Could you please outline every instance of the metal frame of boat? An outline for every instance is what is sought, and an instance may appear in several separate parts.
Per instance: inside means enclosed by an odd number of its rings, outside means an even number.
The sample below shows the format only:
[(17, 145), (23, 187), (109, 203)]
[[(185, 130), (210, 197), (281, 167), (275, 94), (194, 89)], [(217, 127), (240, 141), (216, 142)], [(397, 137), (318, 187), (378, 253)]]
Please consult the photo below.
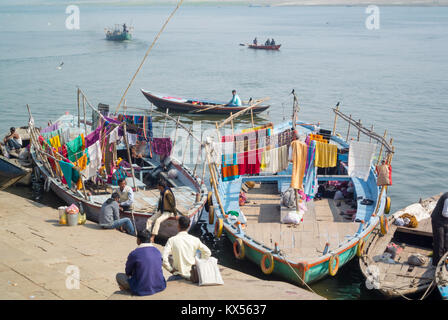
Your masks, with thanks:
[[(78, 190), (75, 191), (62, 182), (60, 178), (51, 174), (49, 166), (36, 150), (34, 141), (31, 147), (31, 154), (35, 167), (45, 180), (45, 187), (46, 191), (52, 190), (56, 195), (69, 205), (74, 204), (78, 205), (81, 203), (88, 219), (97, 223), (102, 204), (110, 195), (89, 195), (84, 194)], [(171, 161), (167, 167), (167, 171), (174, 168), (178, 173), (175, 179), (167, 179), (171, 184), (175, 183), (179, 186), (184, 186), (190, 188), (193, 192), (187, 192), (180, 188), (178, 194), (176, 188), (172, 189), (177, 198), (187, 199), (189, 208), (184, 208), (188, 211), (181, 214), (189, 217), (191, 221), (190, 228), (197, 222), (207, 199), (207, 189), (202, 179), (198, 177), (188, 168), (172, 156)], [(142, 230), (146, 228), (146, 220), (152, 216), (154, 212), (143, 212), (134, 210), (133, 212), (121, 212), (122, 216), (130, 218), (135, 221), (136, 230)], [(161, 224), (159, 233), (159, 237), (163, 238), (167, 238), (177, 233), (177, 224), (174, 218), (170, 218)], [(142, 201), (146, 203), (149, 207), (157, 208), (157, 202), (159, 197), (158, 192), (150, 197), (142, 197)], [(74, 116), (69, 120), (70, 115), (65, 115), (58, 120), (75, 127), (76, 117)], [(151, 165), (152, 169), (157, 168), (160, 163), (157, 154), (151, 159), (145, 159), (146, 163)], [(135, 179), (137, 188), (146, 186), (135, 176), (130, 182)], [(137, 195), (145, 191), (140, 191), (133, 193), (137, 201)], [(84, 97), (82, 94), (83, 104), (86, 102), (92, 108), (93, 108), (88, 101), (84, 101)], [(32, 140), (37, 140), (35, 134), (31, 133)], [(31, 123), (30, 124), (30, 130), (36, 130)], [(78, 126), (80, 124), (78, 116)], [(81, 122), (86, 122), (86, 120), (81, 120)], [(199, 194), (199, 198), (194, 197)]]
[[(159, 109), (164, 110), (169, 109), (170, 112), (194, 112), (198, 111), (201, 114), (219, 114), (228, 115), (236, 113), (250, 107), (249, 105), (239, 107), (221, 106), (218, 105), (223, 105), (226, 103), (214, 102), (203, 101), (197, 100), (190, 100), (178, 97), (174, 97), (151, 93), (141, 88), (142, 93), (147, 99), (150, 102)], [(251, 109), (253, 113), (260, 113), (268, 109), (271, 105), (259, 105), (261, 106), (256, 106)], [(193, 104), (188, 101), (196, 101), (201, 102), (205, 105)], [(217, 107), (209, 108), (213, 105), (217, 105)]]
[[(358, 200), (358, 209), (356, 216), (359, 226), (354, 234), (346, 235), (345, 240), (335, 248), (331, 248), (321, 256), (310, 259), (298, 256), (286, 257), (282, 254), (282, 249), (249, 236), (243, 227), (244, 223), (244, 216), (238, 203), (241, 186), (245, 181), (251, 181), (276, 183), (280, 186), (285, 184), (289, 186), (291, 179), (291, 164), (289, 168), (289, 174), (266, 176), (246, 176), (237, 180), (223, 182), (218, 171), (209, 160), (209, 167), (211, 176), (217, 183), (212, 193), (215, 227), (219, 230), (219, 221), (222, 221), (222, 230), (233, 244), (237, 241), (244, 246), (245, 258), (260, 266), (269, 255), (273, 257), (274, 267), (272, 273), (299, 285), (306, 285), (321, 279), (329, 274), (329, 262), (337, 257), (339, 261), (339, 268), (343, 266), (357, 254), (358, 247), (368, 239), (380, 222), (380, 217), (385, 213), (386, 203), (391, 200), (386, 196), (385, 187), (378, 187), (376, 183), (377, 178), (374, 165), (370, 168), (370, 173), (367, 181), (357, 178), (332, 176), (334, 177), (317, 176), (319, 181), (348, 180), (353, 181), (356, 195), (375, 200), (371, 206), (361, 206), (361, 200)], [(345, 120), (345, 115), (339, 112), (339, 106), (335, 110), (335, 126), (330, 139), (344, 148), (350, 147), (348, 143), (335, 134), (337, 115)], [(372, 131), (366, 130), (361, 124), (351, 120), (350, 124), (361, 132), (379, 137)], [(309, 131), (317, 129), (312, 125), (296, 121), (297, 125)], [(394, 148), (389, 145), (384, 139), (378, 139), (386, 148), (389, 155), (393, 153)], [(279, 128), (274, 127), (274, 131), (280, 132), (286, 128), (292, 128), (292, 122), (282, 124)], [(230, 209), (239, 212), (239, 219), (235, 219), (230, 215), (226, 214)], [(220, 204), (222, 204), (224, 212), (222, 212)]]

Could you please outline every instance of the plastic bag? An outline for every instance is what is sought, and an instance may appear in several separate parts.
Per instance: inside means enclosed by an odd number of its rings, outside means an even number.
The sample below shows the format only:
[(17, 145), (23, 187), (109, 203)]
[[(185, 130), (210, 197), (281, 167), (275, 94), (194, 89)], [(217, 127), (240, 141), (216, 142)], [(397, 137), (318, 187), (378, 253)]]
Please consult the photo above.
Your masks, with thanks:
[(286, 224), (299, 224), (302, 220), (304, 212), (303, 210), (299, 210), (298, 214), (296, 211), (290, 211), (282, 218), (281, 223)]
[(195, 257), (197, 270), (199, 279), (199, 286), (212, 285), (223, 285), (224, 283), (218, 267), (216, 258), (212, 257), (206, 260)]
[(75, 214), (79, 213), (79, 208), (74, 204), (73, 204), (67, 208), (66, 211), (67, 214)]

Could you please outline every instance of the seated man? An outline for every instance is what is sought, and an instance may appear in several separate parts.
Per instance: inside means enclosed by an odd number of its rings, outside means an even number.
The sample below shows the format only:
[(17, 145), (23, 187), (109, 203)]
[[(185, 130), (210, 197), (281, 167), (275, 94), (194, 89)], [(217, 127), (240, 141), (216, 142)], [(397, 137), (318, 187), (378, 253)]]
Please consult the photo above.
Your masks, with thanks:
[(129, 254), (126, 264), (125, 273), (118, 273), (116, 276), (116, 280), (121, 290), (129, 290), (134, 294), (139, 296), (150, 295), (163, 291), (166, 287), (166, 281), (163, 275), (162, 266), (162, 259), (160, 251), (155, 247), (149, 243), (150, 237), (149, 233), (145, 230), (137, 234), (137, 243), (138, 247)]
[[(163, 267), (173, 274), (176, 277), (170, 277), (168, 281), (182, 278), (190, 280), (190, 274), (192, 266), (195, 264), (195, 260), (196, 252), (199, 250), (201, 254), (201, 259), (207, 259), (211, 256), (211, 252), (209, 248), (201, 242), (199, 238), (193, 236), (187, 233), (187, 230), (190, 224), (190, 219), (182, 215), (178, 220), (178, 234), (168, 239), (163, 252)], [(169, 260), (169, 256), (172, 255), (172, 266)]]
[(265, 46), (269, 46), (270, 45), (270, 41), (269, 38), (268, 38), (265, 43)]
[(118, 193), (114, 192), (109, 199), (108, 199), (103, 203), (99, 217), (99, 222), (100, 226), (106, 229), (120, 229), (124, 226), (128, 234), (134, 234), (135, 232), (133, 224), (129, 218), (124, 218), (120, 219), (119, 210), (119, 201), (120, 197)]
[(270, 44), (272, 46), (276, 45), (275, 44), (275, 42), (273, 38), (272, 37)]
[(255, 37), (254, 41), (253, 39), (253, 43), (256, 47), (257, 43), (257, 38)]
[(241, 106), (242, 104), (241, 100), (237, 94), (236, 95), (236, 90), (232, 90), (232, 94), (233, 96), (232, 98), (227, 105), (228, 106)]
[(159, 229), (161, 223), (171, 217), (173, 217), (177, 214), (176, 207), (176, 203), (174, 195), (172, 191), (164, 180), (159, 180), (157, 187), (160, 192), (160, 197), (158, 205), (157, 213), (153, 214), (147, 221), (146, 229), (151, 233), (151, 243), (154, 243), (155, 238), (158, 234)]
[(15, 127), (11, 127), (10, 130), (10, 134), (9, 134), (4, 138), (4, 142), (8, 148), (8, 150), (14, 151), (13, 150), (19, 151), (22, 147), (22, 140), (20, 136), (16, 131)]
[(127, 211), (132, 210), (133, 206), (134, 199), (134, 195), (133, 191), (131, 187), (127, 185), (126, 180), (122, 178), (117, 181), (119, 188), (118, 192), (119, 196), (119, 206), (121, 210)]

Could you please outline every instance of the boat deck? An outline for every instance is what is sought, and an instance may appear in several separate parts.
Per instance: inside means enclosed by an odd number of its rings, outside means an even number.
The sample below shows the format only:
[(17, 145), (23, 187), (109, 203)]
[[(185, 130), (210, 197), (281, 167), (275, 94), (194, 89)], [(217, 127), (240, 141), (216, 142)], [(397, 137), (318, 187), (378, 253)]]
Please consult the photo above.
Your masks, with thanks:
[[(139, 190), (138, 192), (134, 192), (134, 213), (152, 213), (156, 211), (158, 203), (160, 196), (160, 191), (156, 188), (145, 190)], [(183, 215), (187, 215), (189, 210), (193, 207), (195, 203), (196, 195), (190, 187), (182, 186), (178, 187), (171, 188), (175, 197), (177, 210)], [(92, 195), (92, 200), (96, 203), (101, 204), (109, 198), (110, 198), (110, 194), (103, 194), (99, 195)]]
[(303, 217), (303, 221), (299, 225), (285, 224), (281, 224), (281, 211), (285, 212), (285, 208), (281, 210), (280, 203), (280, 196), (275, 183), (258, 184), (247, 192), (247, 200), (250, 202), (240, 208), (247, 220), (247, 227), (245, 231), (248, 236), (261, 243), (269, 247), (274, 248), (274, 244), (278, 243), (279, 249), (282, 250), (287, 257), (314, 258), (321, 256), (326, 243), (330, 243), (330, 250), (335, 248), (346, 239), (346, 236), (354, 235), (357, 231), (359, 227), (359, 223), (352, 222), (343, 218), (340, 214), (341, 210), (345, 211), (351, 208), (342, 201), (340, 207), (336, 207), (336, 203), (331, 199), (325, 199), (308, 202), (306, 205), (308, 209)]

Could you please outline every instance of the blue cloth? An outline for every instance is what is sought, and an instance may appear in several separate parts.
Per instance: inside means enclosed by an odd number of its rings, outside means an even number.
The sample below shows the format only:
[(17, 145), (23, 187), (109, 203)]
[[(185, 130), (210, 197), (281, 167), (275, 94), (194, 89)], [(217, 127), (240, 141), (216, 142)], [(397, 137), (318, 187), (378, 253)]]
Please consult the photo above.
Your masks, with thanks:
[(162, 256), (160, 252), (156, 247), (146, 245), (144, 246), (140, 246), (129, 254), (126, 265), (126, 275), (131, 276), (128, 280), (131, 290), (135, 294), (140, 296), (147, 295), (151, 295), (164, 290), (166, 287), (166, 281), (163, 275), (162, 266)]
[(128, 218), (124, 218), (116, 220), (115, 220), (111, 223), (107, 225), (106, 224), (100, 225), (104, 228), (111, 229), (117, 229), (123, 226), (128, 234), (135, 235), (135, 230), (133, 225), (130, 219)]
[(9, 150), (18, 149), (20, 149), (22, 147), (18, 142), (11, 138), (7, 141), (7, 145), (9, 148)]
[(71, 188), (71, 184), (73, 176), (73, 164), (62, 161), (58, 161), (64, 177), (66, 181), (69, 188)]
[(235, 94), (227, 105), (230, 106), (241, 106), (242, 104), (241, 100), (237, 94)]

